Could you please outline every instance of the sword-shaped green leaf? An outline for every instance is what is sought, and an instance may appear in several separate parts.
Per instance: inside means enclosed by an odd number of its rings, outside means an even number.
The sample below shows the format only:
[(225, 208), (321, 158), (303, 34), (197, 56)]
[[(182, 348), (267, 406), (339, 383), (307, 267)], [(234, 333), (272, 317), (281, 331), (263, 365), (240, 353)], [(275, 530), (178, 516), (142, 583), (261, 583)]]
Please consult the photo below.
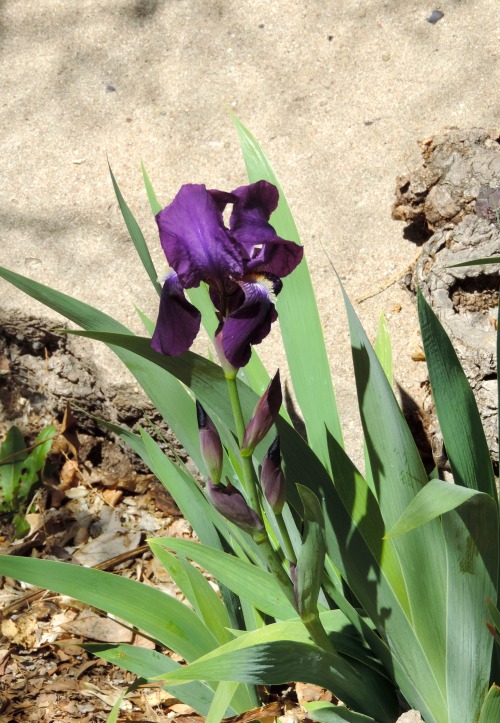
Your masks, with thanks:
[(397, 522), (385, 535), (385, 539), (398, 536), (418, 527), (456, 508), (473, 497), (483, 493), (446, 482), (439, 479), (432, 479), (426, 484), (410, 503)]
[(313, 720), (317, 720), (320, 723), (342, 723), (346, 721), (349, 723), (380, 723), (372, 717), (354, 712), (344, 706), (334, 705), (330, 703), (322, 701), (315, 701), (308, 703), (302, 703), (303, 707), (310, 713)]
[(223, 552), (186, 540), (182, 540), (166, 537), (153, 539), (148, 542), (156, 556), (158, 547), (164, 547), (191, 559), (210, 573), (239, 596), (263, 612), (279, 619), (285, 619), (296, 616), (296, 612), (286, 598), (274, 576), (268, 572), (250, 563)]
[(443, 327), (421, 293), (418, 292), (418, 311), (423, 343), (436, 410), (448, 457), (451, 465), (455, 483), (490, 494), (496, 499), (496, 489), (493, 471), (488, 448), (480, 416), (474, 396), (451, 342)]
[(156, 292), (160, 295), (162, 286), (158, 281), (158, 276), (155, 268), (148, 248), (141, 230), (136, 220), (125, 201), (112, 171), (111, 166), (109, 166), (111, 178), (120, 209), (131, 238), (138, 254)]
[(33, 558), (2, 556), (0, 558), (0, 574), (15, 578), (74, 598), (119, 617), (181, 655), (187, 660), (193, 660), (218, 646), (217, 640), (192, 610), (174, 598), (158, 590), (130, 579), (98, 570), (65, 563)]
[[(284, 279), (284, 287), (277, 300), (280, 325), (295, 394), (306, 425), (309, 444), (325, 465), (329, 464), (325, 427), (342, 444), (342, 435), (319, 315), (306, 260), (304, 259), (290, 276)], [(282, 188), (262, 149), (256, 140), (237, 118), (233, 118), (239, 137), (250, 183), (264, 179), (278, 187), (280, 198), (279, 205), (271, 220), (278, 234), (285, 239), (300, 243), (296, 227)]]

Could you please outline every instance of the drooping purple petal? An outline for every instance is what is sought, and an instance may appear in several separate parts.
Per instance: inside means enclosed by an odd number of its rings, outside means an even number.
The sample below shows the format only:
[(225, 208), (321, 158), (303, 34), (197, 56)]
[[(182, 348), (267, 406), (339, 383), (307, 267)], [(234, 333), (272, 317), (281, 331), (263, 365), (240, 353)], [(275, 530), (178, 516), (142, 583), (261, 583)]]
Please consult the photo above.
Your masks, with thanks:
[(171, 272), (167, 277), (164, 283), (161, 295), (158, 317), (151, 344), (152, 348), (158, 352), (170, 356), (176, 356), (188, 350), (192, 344), (199, 330), (201, 317), (200, 313), (185, 297), (178, 278), (175, 272)]
[(171, 204), (157, 214), (156, 218), (159, 229), (161, 243), (169, 264), (176, 272), (183, 288), (197, 287), (202, 280), (222, 280), (230, 275), (240, 276), (243, 271), (241, 251), (232, 239), (224, 225), (219, 203), (204, 185), (187, 184), (181, 187)]
[(238, 371), (238, 369), (231, 364), (225, 355), (223, 348), (222, 332), (223, 326), (223, 322), (221, 322), (218, 327), (214, 336), (214, 346), (221, 366), (224, 372), (226, 379), (235, 379)]
[[(245, 299), (241, 306), (226, 318), (222, 331), (222, 341), (224, 353), (229, 362), (235, 367), (241, 367), (247, 364), (251, 355), (251, 345), (260, 343), (270, 332), (271, 325), (277, 318), (277, 313), (274, 306), (273, 282), (261, 276), (257, 282), (242, 282), (241, 286), (245, 295)], [(276, 283), (280, 282), (276, 279)]]

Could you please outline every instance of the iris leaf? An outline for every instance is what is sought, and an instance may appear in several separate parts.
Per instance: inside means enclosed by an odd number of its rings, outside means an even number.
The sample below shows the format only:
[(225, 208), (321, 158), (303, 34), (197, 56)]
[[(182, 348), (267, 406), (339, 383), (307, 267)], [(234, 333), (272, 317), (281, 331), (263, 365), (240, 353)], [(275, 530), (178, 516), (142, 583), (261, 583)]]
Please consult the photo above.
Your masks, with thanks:
[(449, 338), (441, 324), (420, 291), (418, 297), (418, 311), (423, 343), (436, 410), (445, 446), (452, 470), (455, 483), (487, 493), (496, 499), (497, 495), (493, 471), (487, 443), (475, 398)]
[[(181, 667), (179, 663), (175, 662), (171, 658), (153, 650), (125, 644), (116, 645), (104, 644), (86, 644), (82, 646), (94, 655), (137, 675), (149, 679), (176, 670)], [(168, 692), (184, 702), (202, 715), (207, 715), (214, 695), (213, 691), (206, 683), (195, 681), (180, 686), (168, 685)], [(229, 710), (228, 715), (235, 714), (236, 710)]]
[(15, 578), (72, 597), (123, 619), (189, 660), (195, 659), (217, 646), (217, 640), (192, 610), (174, 598), (158, 590), (135, 581), (98, 570), (65, 563), (39, 559), (5, 556), (0, 557), (0, 574)]
[[(284, 280), (284, 287), (277, 300), (280, 326), (295, 394), (306, 425), (309, 444), (325, 465), (329, 466), (328, 449), (325, 428), (342, 444), (342, 434), (320, 320), (306, 259), (304, 258), (292, 274)], [(270, 219), (278, 235), (300, 244), (298, 233), (283, 191), (262, 149), (256, 140), (237, 118), (232, 116), (238, 133), (250, 183), (263, 179), (277, 186), (280, 196), (279, 206)]]
[(364, 713), (373, 714), (383, 723), (393, 723), (398, 709), (395, 694), (387, 680), (371, 669), (334, 653), (330, 653), (310, 644), (291, 640), (279, 640), (228, 651), (223, 647), (219, 649), (216, 655), (201, 659), (181, 669), (160, 678), (165, 682), (197, 679), (228, 680), (268, 685), (279, 684), (295, 680), (314, 683), (333, 691), (349, 706)]
[(287, 600), (275, 578), (268, 572), (256, 566), (223, 552), (186, 540), (180, 540), (166, 537), (153, 539), (148, 542), (156, 556), (157, 547), (165, 547), (191, 559), (213, 575), (217, 579), (242, 598), (263, 612), (279, 619), (286, 619), (296, 616), (296, 612)]
[(393, 528), (386, 533), (385, 539), (398, 536), (418, 527), (458, 507), (472, 498), (483, 493), (446, 482), (439, 479), (431, 479), (420, 491), (411, 502)]
[(314, 701), (316, 702), (302, 703), (303, 707), (310, 713), (313, 720), (317, 720), (320, 723), (342, 723), (346, 721), (349, 723), (380, 723), (372, 717), (357, 713), (343, 706), (334, 705), (330, 703), (322, 701)]
[(109, 166), (110, 175), (121, 212), (133, 243), (153, 286), (159, 295), (161, 294), (161, 285), (158, 281), (158, 275), (156, 271), (148, 248), (141, 230), (136, 220), (125, 201), (112, 171), (111, 166)]

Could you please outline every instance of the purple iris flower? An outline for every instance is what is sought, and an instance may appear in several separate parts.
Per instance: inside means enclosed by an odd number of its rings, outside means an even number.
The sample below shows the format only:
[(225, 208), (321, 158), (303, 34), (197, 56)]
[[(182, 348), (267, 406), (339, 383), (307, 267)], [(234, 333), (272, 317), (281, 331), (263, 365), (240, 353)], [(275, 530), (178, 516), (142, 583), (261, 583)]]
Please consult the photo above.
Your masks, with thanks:
[[(152, 342), (154, 350), (169, 356), (179, 355), (189, 349), (199, 331), (201, 314), (185, 297), (183, 290), (199, 286), (200, 282), (206, 282), (220, 322), (217, 334), (221, 335), (224, 354), (232, 366), (241, 367), (249, 362), (252, 345), (260, 342), (269, 334), (272, 322), (277, 318), (274, 302), (282, 287), (281, 278), (291, 273), (303, 258), (303, 248), (293, 242), (279, 238), (268, 220), (277, 206), (279, 197), (277, 187), (265, 181), (260, 181), (228, 193), (192, 184), (182, 186), (172, 203), (156, 215), (161, 244), (171, 268), (165, 280), (161, 296), (159, 314)], [(224, 225), (223, 212), (228, 204), (233, 204), (228, 228)]]

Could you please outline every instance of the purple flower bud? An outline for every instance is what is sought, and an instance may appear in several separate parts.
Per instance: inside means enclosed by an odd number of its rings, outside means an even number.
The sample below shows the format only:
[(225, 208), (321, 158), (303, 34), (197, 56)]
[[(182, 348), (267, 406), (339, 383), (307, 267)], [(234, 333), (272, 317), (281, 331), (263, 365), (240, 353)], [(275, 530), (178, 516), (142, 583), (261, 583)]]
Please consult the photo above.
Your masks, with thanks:
[(241, 449), (243, 455), (249, 456), (266, 435), (275, 421), (282, 403), (282, 394), (280, 382), (279, 369), (269, 385), (266, 391), (257, 404), (252, 417), (246, 428)]
[(211, 502), (221, 515), (251, 535), (264, 531), (264, 525), (259, 515), (249, 507), (242, 494), (229, 482), (227, 486), (221, 485), (214, 485), (209, 478), (207, 486), (207, 493)]
[(286, 496), (285, 491), (285, 480), (281, 465), (280, 444), (279, 437), (276, 437), (263, 460), (260, 477), (262, 488), (266, 499), (274, 513), (278, 514), (282, 511)]
[(214, 484), (219, 484), (221, 478), (223, 461), (223, 450), (219, 435), (215, 426), (210, 418), (205, 411), (200, 403), (196, 400), (197, 417), (200, 436), (200, 446), (202, 457), (205, 463), (208, 473)]

